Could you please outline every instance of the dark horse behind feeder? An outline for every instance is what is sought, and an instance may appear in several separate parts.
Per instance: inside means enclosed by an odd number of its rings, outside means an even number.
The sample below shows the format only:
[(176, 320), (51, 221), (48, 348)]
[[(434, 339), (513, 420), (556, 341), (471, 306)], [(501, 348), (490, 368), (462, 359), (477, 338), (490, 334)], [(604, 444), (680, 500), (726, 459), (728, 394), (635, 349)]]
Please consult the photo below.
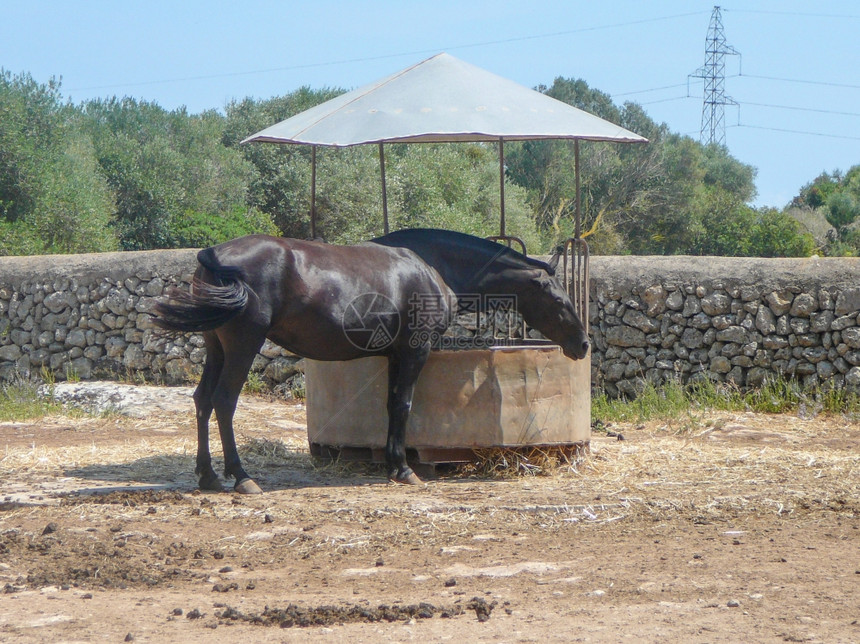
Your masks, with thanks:
[(566, 356), (574, 360), (585, 357), (589, 347), (588, 338), (572, 302), (555, 274), (560, 255), (556, 252), (549, 264), (526, 256), (498, 243), (467, 234), (437, 229), (404, 229), (370, 240), (375, 243), (391, 247), (405, 248), (414, 252), (438, 272), (449, 287), (456, 293), (461, 309), (474, 306), (474, 296), (481, 296), (484, 303), (495, 298), (500, 303), (506, 298), (514, 304), (526, 323), (560, 346)]
[[(209, 445), (209, 419), (215, 411), (225, 459), (225, 477), (235, 477), (235, 491), (248, 494), (262, 491), (243, 469), (236, 447), (232, 421), (238, 397), (257, 352), (267, 338), (297, 355), (317, 360), (350, 360), (376, 354), (389, 358), (388, 402), (389, 423), (385, 455), (390, 481), (417, 484), (421, 482), (406, 462), (405, 432), (416, 380), (430, 353), (433, 338), (440, 338), (451, 322), (458, 295), (487, 293), (512, 296), (527, 322), (561, 347), (566, 355), (574, 360), (586, 356), (589, 342), (570, 301), (554, 274), (554, 264), (541, 263), (493, 242), (456, 232), (419, 230), (410, 238), (405, 230), (355, 247), (256, 235), (244, 237), (201, 251), (190, 292), (176, 289), (155, 307), (154, 324), (171, 331), (202, 332), (208, 356), (194, 398), (197, 413), (198, 443), (196, 471), (201, 489), (221, 490), (221, 484), (212, 467)], [(422, 315), (421, 307), (432, 307), (432, 315)], [(440, 247), (435, 256), (429, 249)]]

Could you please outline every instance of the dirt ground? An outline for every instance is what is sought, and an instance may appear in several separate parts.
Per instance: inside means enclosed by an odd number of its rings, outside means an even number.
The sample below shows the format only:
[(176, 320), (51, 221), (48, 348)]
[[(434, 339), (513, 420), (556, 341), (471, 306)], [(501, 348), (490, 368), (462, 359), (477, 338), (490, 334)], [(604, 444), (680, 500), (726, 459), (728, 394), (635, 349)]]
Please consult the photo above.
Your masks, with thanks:
[(757, 416), (752, 414), (696, 413), (676, 425), (619, 424), (593, 437), (591, 455), (579, 463), (547, 468), (545, 463), (518, 462), (519, 470), (540, 470), (527, 475), (500, 477), (459, 469), (416, 488), (389, 484), (377, 468), (332, 466), (314, 462), (307, 453), (303, 406), (244, 396), (237, 417), (238, 438), (246, 466), (266, 492), (259, 497), (197, 492), (192, 474), (195, 437), (190, 399), (185, 410), (159, 406), (143, 418), (61, 416), (0, 425), (0, 642), (305, 642), (326, 641), (617, 642), (860, 642), (860, 422), (840, 417)]

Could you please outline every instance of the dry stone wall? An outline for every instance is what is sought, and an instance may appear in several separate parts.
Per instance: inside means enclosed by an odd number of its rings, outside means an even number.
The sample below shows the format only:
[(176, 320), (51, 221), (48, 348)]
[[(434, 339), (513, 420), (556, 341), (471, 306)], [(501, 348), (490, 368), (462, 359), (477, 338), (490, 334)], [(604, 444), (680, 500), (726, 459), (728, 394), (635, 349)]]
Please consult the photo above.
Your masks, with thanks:
[(751, 388), (760, 385), (770, 376), (781, 375), (799, 379), (806, 387), (833, 386), (860, 389), (860, 258), (761, 259), (700, 257), (594, 257), (591, 263), (591, 334), (593, 341), (593, 381), (611, 394), (633, 395), (648, 381), (656, 384), (673, 378), (688, 381), (705, 378)]
[[(860, 258), (762, 259), (698, 257), (594, 257), (591, 261), (591, 304), (589, 316), (593, 346), (593, 383), (613, 394), (633, 395), (648, 381), (659, 383), (674, 377), (686, 381), (704, 378), (754, 387), (776, 373), (796, 378), (806, 385), (842, 386), (860, 391)], [(0, 380), (38, 376), (47, 369), (59, 380), (70, 378), (139, 377), (169, 383), (183, 381), (199, 371), (206, 353), (200, 335), (166, 335), (153, 327), (149, 315), (156, 299), (173, 285), (187, 287), (196, 263), (193, 249), (62, 256), (0, 258)], [(252, 369), (271, 385), (286, 382), (302, 368), (298, 358), (267, 342)]]
[[(184, 382), (199, 372), (205, 357), (204, 339), (198, 334), (177, 335), (165, 333), (154, 327), (149, 314), (156, 300), (172, 286), (188, 287), (196, 264), (196, 250), (176, 250), (58, 256), (0, 258), (0, 380), (44, 376), (46, 370), (56, 379), (126, 378), (168, 383)], [(299, 371), (298, 358), (267, 342), (254, 364), (253, 370), (272, 385), (283, 383)]]

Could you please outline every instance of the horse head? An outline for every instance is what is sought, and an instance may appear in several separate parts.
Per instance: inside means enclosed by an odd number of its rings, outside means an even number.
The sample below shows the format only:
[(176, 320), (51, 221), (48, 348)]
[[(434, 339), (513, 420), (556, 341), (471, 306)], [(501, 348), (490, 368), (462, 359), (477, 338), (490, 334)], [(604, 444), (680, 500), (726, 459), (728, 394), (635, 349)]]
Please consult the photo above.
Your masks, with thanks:
[(555, 274), (555, 269), (558, 262), (557, 254), (543, 267), (531, 270), (529, 275), (530, 287), (523, 292), (525, 300), (519, 308), (520, 312), (528, 325), (538, 330), (547, 338), (558, 344), (566, 356), (574, 360), (584, 358), (589, 350), (589, 340), (583, 324), (568, 294)]

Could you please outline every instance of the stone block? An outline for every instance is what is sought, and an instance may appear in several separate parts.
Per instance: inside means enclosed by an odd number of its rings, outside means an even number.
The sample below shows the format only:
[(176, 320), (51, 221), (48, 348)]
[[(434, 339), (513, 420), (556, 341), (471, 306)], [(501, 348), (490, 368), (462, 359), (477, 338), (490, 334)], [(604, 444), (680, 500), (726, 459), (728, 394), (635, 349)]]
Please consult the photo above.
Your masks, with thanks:
[(642, 298), (646, 305), (646, 312), (648, 316), (653, 317), (662, 313), (666, 310), (666, 292), (660, 284), (649, 286), (643, 293)]
[(673, 311), (681, 311), (684, 307), (684, 301), (685, 299), (683, 294), (680, 290), (676, 290), (669, 294), (666, 299), (665, 303), (667, 308)]
[(788, 289), (782, 289), (773, 291), (766, 295), (766, 300), (771, 310), (777, 317), (782, 316), (789, 312), (793, 299), (793, 294)]
[(725, 314), (730, 312), (732, 300), (728, 295), (719, 292), (715, 292), (706, 296), (701, 299), (701, 309), (708, 315), (713, 316)]
[(848, 288), (843, 290), (837, 295), (835, 305), (835, 315), (840, 316), (860, 311), (860, 287)]
[(773, 334), (776, 330), (776, 317), (772, 311), (768, 307), (760, 306), (756, 315), (755, 322), (756, 328), (764, 335), (768, 335)]
[(809, 293), (800, 293), (794, 298), (789, 313), (795, 317), (808, 317), (814, 312), (818, 310), (818, 299)]
[(626, 312), (622, 319), (625, 324), (636, 328), (646, 333), (653, 333), (659, 330), (660, 326), (658, 322), (653, 319), (640, 310), (635, 310), (631, 309)]
[(747, 342), (747, 333), (741, 326), (731, 326), (727, 328), (716, 332), (716, 340), (722, 342), (729, 342), (743, 344)]
[(856, 349), (860, 348), (860, 327), (852, 327), (844, 329), (841, 333), (842, 340), (849, 348)]
[(647, 345), (645, 334), (642, 330), (625, 325), (621, 325), (610, 327), (606, 333), (606, 340), (608, 344), (623, 347), (643, 347)]
[(717, 356), (712, 359), (710, 363), (710, 370), (716, 373), (727, 374), (732, 369), (731, 361), (727, 358), (723, 356)]
[(14, 344), (10, 344), (0, 347), (0, 360), (5, 361), (14, 361), (21, 357), (22, 353), (21, 349), (18, 345)]

